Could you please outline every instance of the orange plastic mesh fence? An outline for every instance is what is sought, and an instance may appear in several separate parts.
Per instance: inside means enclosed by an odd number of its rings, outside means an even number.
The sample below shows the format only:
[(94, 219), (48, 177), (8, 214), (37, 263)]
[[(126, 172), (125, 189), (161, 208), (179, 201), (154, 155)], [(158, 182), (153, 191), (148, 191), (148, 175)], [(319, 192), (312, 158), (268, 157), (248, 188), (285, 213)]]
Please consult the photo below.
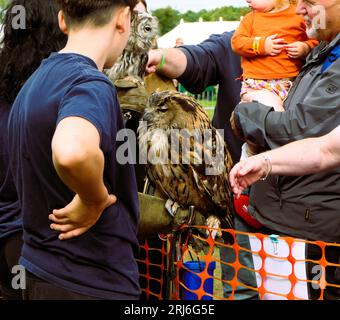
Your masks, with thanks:
[(158, 238), (147, 240), (140, 244), (140, 249), (139, 256), (137, 260), (139, 268), (141, 290), (142, 292), (142, 300), (163, 300), (165, 296), (167, 273), (166, 263), (167, 259), (166, 242)]
[[(306, 241), (289, 237), (279, 237), (275, 235), (253, 234), (241, 232), (234, 230), (215, 230), (221, 233), (222, 237), (212, 238), (212, 231), (204, 227), (197, 227), (189, 229), (185, 227), (177, 235), (170, 235), (166, 239), (158, 238), (147, 240), (140, 245), (140, 254), (138, 260), (142, 293), (142, 300), (232, 300), (238, 299), (239, 288), (261, 299), (277, 299), (302, 300), (310, 298), (322, 300), (326, 298), (339, 297), (340, 291), (340, 244), (332, 243)], [(252, 255), (254, 266), (243, 265), (240, 261), (240, 254)], [(245, 246), (239, 240), (239, 236), (249, 236), (250, 246)], [(224, 243), (227, 235), (234, 240), (232, 244)], [(243, 280), (246, 273), (252, 278), (252, 283)], [(204, 234), (211, 234), (206, 239)]]

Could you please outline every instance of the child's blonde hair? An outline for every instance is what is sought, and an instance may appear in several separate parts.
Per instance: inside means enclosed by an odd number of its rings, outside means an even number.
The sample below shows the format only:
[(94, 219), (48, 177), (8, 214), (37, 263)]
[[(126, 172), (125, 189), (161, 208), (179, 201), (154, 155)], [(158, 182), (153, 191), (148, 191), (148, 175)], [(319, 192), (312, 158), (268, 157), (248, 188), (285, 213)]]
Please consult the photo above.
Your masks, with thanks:
[[(287, 2), (287, 0), (276, 0), (275, 7), (275, 8), (279, 9), (284, 6)], [(289, 3), (293, 5), (295, 5), (297, 2), (297, 0), (289, 0)]]

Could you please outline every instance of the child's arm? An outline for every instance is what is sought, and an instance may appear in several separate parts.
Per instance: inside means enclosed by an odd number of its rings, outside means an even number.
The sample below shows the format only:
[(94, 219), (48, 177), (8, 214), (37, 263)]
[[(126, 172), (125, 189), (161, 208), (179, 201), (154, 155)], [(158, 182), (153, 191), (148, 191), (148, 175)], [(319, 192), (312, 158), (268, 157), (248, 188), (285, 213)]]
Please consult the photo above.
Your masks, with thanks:
[(52, 145), (53, 164), (61, 180), (76, 194), (74, 198), (66, 207), (54, 211), (48, 218), (53, 221), (51, 229), (61, 232), (59, 239), (64, 240), (81, 235), (94, 225), (100, 217), (104, 209), (116, 202), (116, 197), (109, 194), (107, 189), (103, 182), (104, 160), (104, 155), (100, 148), (100, 136), (95, 126), (85, 119), (78, 117), (68, 117), (59, 122), (53, 138)]
[(284, 47), (284, 39), (276, 38), (277, 34), (266, 37), (262, 37), (252, 36), (253, 13), (250, 13), (244, 17), (239, 26), (232, 38), (231, 42), (233, 51), (238, 54), (244, 57), (253, 57), (259, 55), (269, 55), (274, 56), (280, 53)]

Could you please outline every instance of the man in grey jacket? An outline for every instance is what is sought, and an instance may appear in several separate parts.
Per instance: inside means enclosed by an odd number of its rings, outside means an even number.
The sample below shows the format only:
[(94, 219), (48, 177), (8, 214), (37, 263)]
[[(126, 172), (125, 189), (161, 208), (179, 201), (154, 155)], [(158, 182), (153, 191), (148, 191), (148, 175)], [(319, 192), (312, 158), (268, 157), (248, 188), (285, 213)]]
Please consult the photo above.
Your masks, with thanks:
[[(299, 0), (298, 7), (298, 13), (305, 16), (309, 32), (317, 36), (322, 42), (310, 54), (285, 103), (285, 112), (275, 112), (272, 107), (263, 105), (255, 101), (238, 105), (235, 109), (234, 116), (234, 127), (240, 137), (265, 149), (273, 149), (291, 142), (305, 138), (318, 136), (326, 134), (340, 124), (340, 62), (339, 55), (340, 35), (339, 12), (340, 0), (317, 0), (310, 2)], [(268, 232), (309, 240), (340, 243), (340, 167), (330, 172), (298, 177), (289, 177), (273, 176), (257, 183), (251, 188), (251, 197), (248, 211), (269, 230)], [(326, 283), (340, 285), (340, 267), (327, 267), (326, 272)], [(327, 247), (325, 251), (325, 257), (328, 263), (340, 264), (340, 247)], [(307, 243), (305, 253), (307, 259), (321, 260), (321, 250)], [(340, 299), (340, 289), (332, 286), (327, 286), (324, 291), (323, 299)], [(319, 298), (320, 291), (309, 288), (309, 298)], [(307, 278), (314, 279), (313, 268), (310, 262), (307, 266)], [(322, 15), (326, 18), (325, 24), (326, 28), (322, 28)]]

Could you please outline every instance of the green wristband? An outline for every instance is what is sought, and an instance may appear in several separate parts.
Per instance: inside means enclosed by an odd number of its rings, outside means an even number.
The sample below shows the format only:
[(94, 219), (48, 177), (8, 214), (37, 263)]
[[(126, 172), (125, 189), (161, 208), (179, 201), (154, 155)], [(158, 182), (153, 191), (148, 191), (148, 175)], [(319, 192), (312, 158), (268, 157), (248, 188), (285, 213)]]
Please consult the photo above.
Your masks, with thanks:
[(158, 67), (157, 66), (157, 70), (161, 70), (164, 66), (166, 61), (165, 56), (163, 51), (162, 54), (161, 61)]

